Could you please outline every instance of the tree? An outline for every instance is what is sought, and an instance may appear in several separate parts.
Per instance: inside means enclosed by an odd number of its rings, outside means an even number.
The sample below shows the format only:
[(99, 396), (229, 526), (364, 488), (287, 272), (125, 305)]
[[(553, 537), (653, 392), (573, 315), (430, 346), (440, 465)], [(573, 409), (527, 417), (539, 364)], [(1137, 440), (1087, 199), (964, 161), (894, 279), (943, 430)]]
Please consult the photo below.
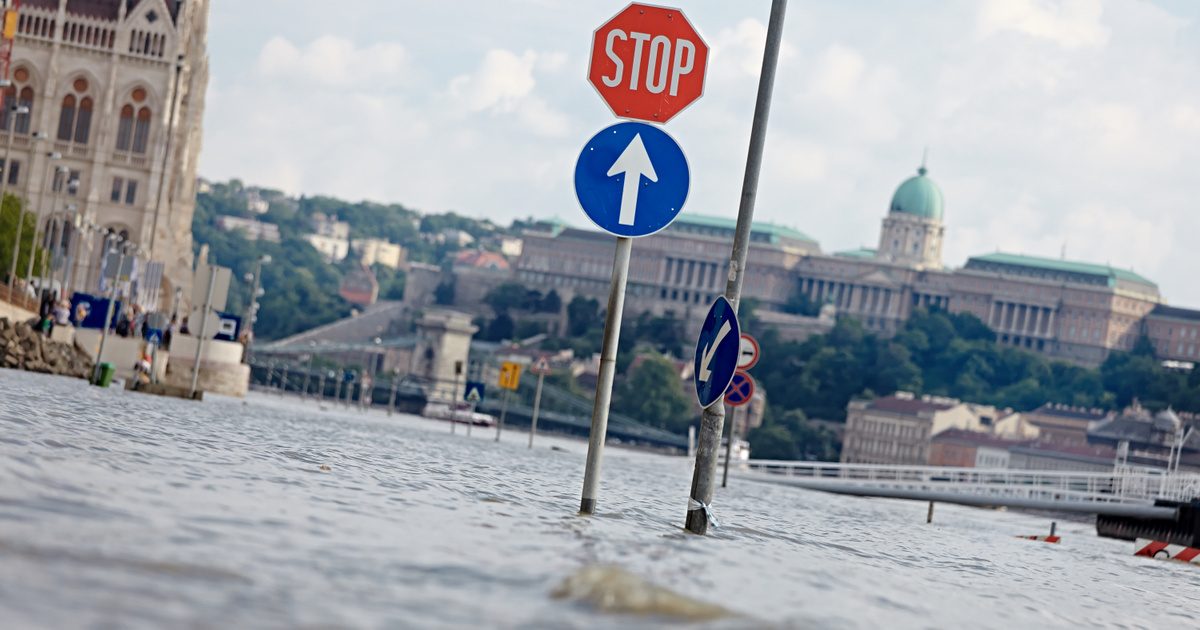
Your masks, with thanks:
[(30, 213), (23, 211), (22, 199), (10, 194), (6, 194), (0, 207), (0, 276), (7, 281), (11, 278), (11, 266), (13, 254), (13, 242), (16, 237), (19, 214), (21, 218), (21, 238), (15, 276), (20, 277), (29, 265), (29, 257), (32, 251), (35, 255), (34, 268), (40, 266), (43, 253), (42, 248), (33, 249), (36, 218)]
[(568, 323), (568, 332), (573, 337), (578, 337), (586, 334), (590, 330), (602, 325), (599, 313), (599, 304), (597, 300), (577, 295), (568, 303), (567, 309)]
[(797, 459), (797, 451), (794, 439), (790, 433), (785, 427), (778, 425), (764, 425), (750, 430), (747, 438), (752, 456), (756, 459), (791, 460)]
[(488, 325), (483, 338), (486, 341), (505, 341), (513, 338), (515, 326), (513, 319), (506, 313), (501, 313), (494, 317)]
[(440, 282), (435, 288), (434, 295), (435, 303), (439, 305), (453, 305), (455, 296), (455, 283), (452, 278), (451, 280)]
[(528, 299), (528, 291), (524, 285), (513, 282), (508, 282), (492, 288), (485, 296), (484, 300), (491, 308), (494, 313), (508, 313), (514, 310), (520, 310), (526, 307)]
[(681, 380), (674, 364), (666, 358), (656, 354), (645, 354), (638, 366), (622, 380), (614, 393), (613, 408), (617, 412), (631, 417), (645, 424), (678, 433), (685, 432), (694, 419), (694, 407), (684, 393)]
[(542, 312), (551, 313), (559, 313), (562, 308), (562, 302), (561, 298), (555, 289), (552, 289), (546, 293), (539, 306), (539, 310)]

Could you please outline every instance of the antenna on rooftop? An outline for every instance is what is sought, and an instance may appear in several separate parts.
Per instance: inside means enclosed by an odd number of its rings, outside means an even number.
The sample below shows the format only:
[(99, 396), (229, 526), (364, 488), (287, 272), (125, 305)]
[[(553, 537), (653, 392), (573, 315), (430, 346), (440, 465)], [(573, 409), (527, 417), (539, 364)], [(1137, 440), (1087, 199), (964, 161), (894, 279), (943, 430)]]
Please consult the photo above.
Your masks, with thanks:
[(925, 175), (927, 172), (927, 167), (926, 167), (929, 148), (926, 146), (923, 151), (922, 160), (921, 164), (918, 170), (919, 175)]

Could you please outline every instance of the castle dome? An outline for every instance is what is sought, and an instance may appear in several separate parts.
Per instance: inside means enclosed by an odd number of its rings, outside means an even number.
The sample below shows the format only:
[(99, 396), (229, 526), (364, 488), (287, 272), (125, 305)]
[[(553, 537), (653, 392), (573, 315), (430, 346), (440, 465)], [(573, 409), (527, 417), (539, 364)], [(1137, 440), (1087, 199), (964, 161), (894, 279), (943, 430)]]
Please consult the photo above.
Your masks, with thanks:
[(935, 182), (926, 176), (927, 170), (923, 164), (918, 170), (917, 175), (908, 179), (901, 184), (893, 195), (889, 209), (889, 213), (904, 213), (927, 219), (941, 221), (943, 214), (943, 194)]

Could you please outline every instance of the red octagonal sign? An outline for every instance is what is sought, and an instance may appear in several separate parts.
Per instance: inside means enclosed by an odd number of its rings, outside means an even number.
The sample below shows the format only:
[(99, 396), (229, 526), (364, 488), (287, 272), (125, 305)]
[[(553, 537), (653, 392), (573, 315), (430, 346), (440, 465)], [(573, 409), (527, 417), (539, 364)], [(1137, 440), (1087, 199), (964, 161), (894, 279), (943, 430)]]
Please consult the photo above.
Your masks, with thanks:
[(589, 80), (617, 117), (664, 123), (702, 95), (709, 48), (679, 9), (634, 3), (624, 9), (595, 31), (590, 61)]

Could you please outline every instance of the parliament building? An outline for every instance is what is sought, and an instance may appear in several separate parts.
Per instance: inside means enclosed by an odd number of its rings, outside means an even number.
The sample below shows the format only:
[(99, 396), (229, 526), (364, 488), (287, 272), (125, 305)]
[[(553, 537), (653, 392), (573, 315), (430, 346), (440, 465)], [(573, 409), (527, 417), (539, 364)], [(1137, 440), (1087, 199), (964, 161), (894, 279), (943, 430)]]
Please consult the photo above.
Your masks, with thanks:
[[(14, 45), (10, 54), (6, 106), (0, 114), (0, 143), (10, 147), (10, 168), (6, 168), (7, 192), (24, 198), (26, 209), (67, 228), (50, 231), (73, 248), (72, 287), (94, 293), (99, 285), (102, 232), (109, 228), (143, 250), (139, 268), (142, 302), (168, 301), (176, 286), (188, 291), (192, 270), (192, 220), (208, 65), (206, 46), (208, 0), (21, 0)], [(77, 216), (81, 232), (73, 235)]]

